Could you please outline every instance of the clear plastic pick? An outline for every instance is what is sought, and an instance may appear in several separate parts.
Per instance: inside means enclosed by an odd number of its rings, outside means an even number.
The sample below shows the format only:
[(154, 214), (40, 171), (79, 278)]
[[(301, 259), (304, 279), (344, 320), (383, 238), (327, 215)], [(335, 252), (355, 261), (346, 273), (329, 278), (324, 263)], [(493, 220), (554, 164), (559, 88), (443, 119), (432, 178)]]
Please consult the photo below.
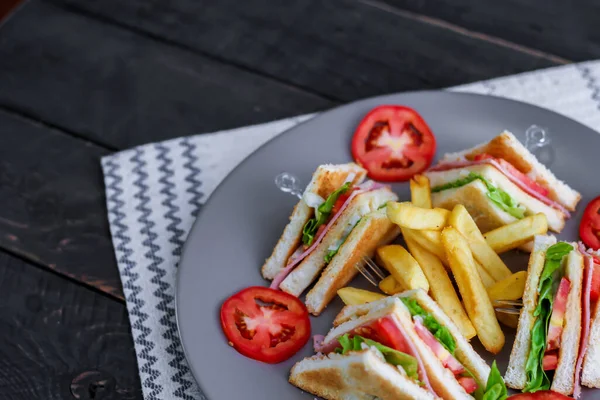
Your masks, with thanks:
[(533, 152), (538, 149), (546, 146), (550, 144), (550, 138), (547, 133), (545, 129), (536, 125), (532, 125), (525, 131), (525, 146), (529, 151)]
[(275, 177), (275, 184), (281, 191), (285, 193), (289, 193), (295, 196), (300, 199), (302, 198), (302, 190), (299, 184), (298, 178), (292, 174), (287, 172), (283, 172)]

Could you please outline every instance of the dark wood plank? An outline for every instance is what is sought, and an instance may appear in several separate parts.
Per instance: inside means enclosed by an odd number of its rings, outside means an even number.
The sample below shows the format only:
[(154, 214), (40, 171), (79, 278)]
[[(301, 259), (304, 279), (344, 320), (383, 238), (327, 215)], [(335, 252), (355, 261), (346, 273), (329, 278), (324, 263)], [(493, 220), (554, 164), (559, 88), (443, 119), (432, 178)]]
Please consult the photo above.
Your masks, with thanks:
[(261, 122), (326, 108), (331, 102), (289, 86), (156, 41), (129, 31), (69, 12), (52, 5), (32, 0), (10, 19), (0, 30), (0, 105), (18, 109), (32, 116), (80, 134), (113, 148), (120, 148), (173, 137)]
[[(88, 399), (122, 400), (142, 399), (139, 379), (126, 308), (123, 304), (68, 281), (56, 275), (32, 266), (21, 260), (0, 251), (0, 291), (2, 295), (0, 322), (0, 398), (14, 400), (43, 400)], [(99, 384), (94, 397), (89, 396), (90, 384)]]
[(0, 111), (0, 246), (31, 260), (118, 297), (122, 297), (121, 283), (116, 265), (107, 222), (100, 157), (108, 152), (99, 147)]
[(385, 93), (409, 90), (438, 88), (555, 65), (554, 61), (493, 43), (398, 13), (388, 11), (369, 3), (349, 0), (297, 0), (281, 2), (266, 0), (226, 0), (214, 1), (180, 0), (164, 1), (158, 0), (51, 0), (131, 28), (139, 30), (221, 60), (226, 60), (286, 82), (344, 101)]
[(600, 13), (600, 2), (593, 0), (579, 0), (575, 2), (556, 0), (539, 1), (535, 0), (507, 0), (503, 1), (459, 0), (448, 1), (440, 0), (381, 0), (396, 7), (413, 12), (437, 18), (476, 31), (491, 35), (574, 61), (583, 61), (600, 57), (600, 32), (598, 28), (598, 17)]

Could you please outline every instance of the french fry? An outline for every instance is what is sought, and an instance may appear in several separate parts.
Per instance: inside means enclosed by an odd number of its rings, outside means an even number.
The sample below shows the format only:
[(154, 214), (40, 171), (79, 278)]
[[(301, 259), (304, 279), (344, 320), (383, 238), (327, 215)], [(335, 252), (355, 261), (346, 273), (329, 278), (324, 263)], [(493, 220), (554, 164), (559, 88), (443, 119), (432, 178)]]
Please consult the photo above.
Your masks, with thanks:
[(429, 283), (432, 298), (437, 302), (442, 309), (452, 320), (457, 326), (464, 337), (470, 339), (476, 335), (476, 331), (468, 317), (450, 279), (446, 270), (439, 259), (433, 254), (429, 252), (412, 239), (404, 237), (410, 252), (419, 264)]
[(486, 289), (496, 283), (496, 281), (483, 267), (478, 261), (474, 259), (476, 267), (480, 277), (483, 284)]
[(354, 305), (363, 304), (378, 300), (383, 298), (387, 296), (382, 294), (361, 289), (352, 287), (344, 287), (337, 291), (338, 296), (341, 298), (345, 305)]
[(397, 281), (396, 281), (392, 275), (389, 275), (381, 281), (380, 281), (378, 286), (380, 290), (388, 295), (393, 295), (403, 291), (404, 290), (401, 284)]
[(428, 230), (414, 230), (403, 228), (401, 229), (404, 239), (409, 238), (413, 240), (419, 244), (423, 248), (437, 256), (442, 261), (444, 265), (448, 265), (447, 263), (445, 251), (442, 244), (440, 231)]
[[(527, 271), (520, 271), (513, 274), (507, 278), (494, 284), (487, 288), (488, 294), (492, 302), (495, 300), (516, 300), (521, 299), (524, 292), (527, 276)], [(499, 321), (503, 324), (512, 328), (518, 328), (518, 323), (519, 315), (508, 314), (500, 312), (495, 313)]]
[(384, 267), (394, 278), (401, 286), (407, 290), (421, 288), (427, 292), (429, 291), (429, 284), (420, 266), (417, 262), (405, 248), (400, 245), (386, 245), (377, 249), (377, 258)]
[(496, 312), (496, 315), (499, 322), (511, 328), (512, 328), (516, 329), (518, 327), (519, 315), (507, 314), (499, 312)]
[(524, 292), (527, 276), (527, 271), (520, 271), (511, 275), (507, 278), (501, 281), (499, 281), (487, 288), (487, 291), (491, 301), (498, 300), (517, 300), (522, 298)]
[(450, 212), (447, 210), (439, 208), (428, 209), (417, 207), (408, 202), (390, 202), (387, 206), (387, 215), (390, 220), (401, 227), (420, 230), (425, 229), (431, 229), (440, 230), (446, 226)]
[(511, 224), (505, 225), (486, 233), (483, 236), (490, 247), (498, 254), (517, 248), (533, 240), (534, 236), (540, 234), (546, 234), (548, 230), (547, 217), (542, 212), (534, 215), (526, 217)]
[(410, 182), (411, 202), (415, 206), (428, 209), (432, 208), (431, 194), (429, 180), (426, 176), (422, 175), (416, 175), (411, 178)]
[(467, 241), (455, 227), (445, 227), (442, 232), (442, 242), (446, 251), (451, 270), (456, 281), (468, 315), (475, 328), (478, 337), (485, 348), (493, 354), (500, 352), (505, 342), (505, 338), (496, 316), (492, 303), (476, 269), (475, 262)]
[(458, 230), (466, 239), (474, 257), (493, 278), (497, 281), (501, 280), (511, 275), (511, 272), (498, 255), (488, 244), (478, 228), (475, 222), (462, 204), (457, 204), (452, 211), (448, 220), (449, 224)]

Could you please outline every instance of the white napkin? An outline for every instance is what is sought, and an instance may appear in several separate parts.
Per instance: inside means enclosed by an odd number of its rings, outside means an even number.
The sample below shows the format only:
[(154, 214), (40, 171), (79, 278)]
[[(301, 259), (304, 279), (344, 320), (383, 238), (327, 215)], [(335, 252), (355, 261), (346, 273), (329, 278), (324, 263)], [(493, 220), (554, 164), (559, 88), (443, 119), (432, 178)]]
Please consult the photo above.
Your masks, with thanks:
[[(315, 116), (311, 114), (238, 129), (186, 137), (141, 146), (104, 157), (102, 163), (104, 174), (109, 223), (131, 324), (144, 400), (205, 399), (187, 365), (177, 333), (175, 314), (174, 286), (181, 247), (200, 207), (225, 176), (241, 161), (266, 141), (299, 123)], [(522, 101), (541, 106), (576, 120), (600, 132), (600, 60), (563, 66), (454, 87), (447, 90), (494, 95)]]

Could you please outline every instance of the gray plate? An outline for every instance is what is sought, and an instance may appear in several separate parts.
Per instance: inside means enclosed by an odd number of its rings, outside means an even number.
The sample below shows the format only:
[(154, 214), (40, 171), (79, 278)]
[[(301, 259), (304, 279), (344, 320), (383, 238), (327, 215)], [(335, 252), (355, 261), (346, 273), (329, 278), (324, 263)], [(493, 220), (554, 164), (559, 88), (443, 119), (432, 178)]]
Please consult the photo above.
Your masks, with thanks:
[[(344, 163), (352, 160), (349, 149), (350, 139), (360, 119), (373, 107), (380, 104), (401, 104), (411, 106), (422, 115), (436, 135), (438, 146), (437, 155), (460, 150), (490, 139), (506, 128), (524, 142), (524, 132), (532, 123), (547, 128), (552, 140), (552, 148), (542, 156), (551, 161), (549, 166), (557, 176), (582, 193), (582, 202), (559, 238), (577, 240), (577, 227), (585, 204), (600, 192), (599, 176), (591, 172), (600, 146), (600, 135), (585, 126), (547, 110), (517, 102), (486, 96), (445, 92), (417, 92), (376, 97), (338, 107), (292, 129), (265, 144), (238, 166), (214, 192), (204, 207), (188, 237), (179, 269), (177, 293), (177, 317), (181, 336), (188, 362), (200, 386), (210, 400), (246, 399), (250, 400), (311, 399), (315, 398), (286, 382), (291, 366), (303, 357), (313, 355), (311, 341), (292, 359), (277, 365), (267, 365), (244, 357), (228, 346), (219, 323), (219, 309), (225, 298), (250, 285), (269, 285), (262, 278), (259, 271), (264, 259), (269, 256), (282, 231), (297, 200), (292, 196), (281, 192), (274, 186), (274, 177), (285, 170), (297, 175), (304, 186), (318, 165), (324, 163)], [(342, 304), (337, 298), (319, 318), (312, 318), (312, 333), (326, 334)], [(502, 373), (506, 368), (515, 332), (506, 328), (507, 340), (503, 351), (495, 357)], [(526, 269), (528, 256), (514, 253), (507, 256), (506, 261), (513, 270)], [(410, 199), (408, 184), (393, 185), (401, 199)], [(485, 351), (475, 338), (473, 345), (490, 363), (494, 357)], [(358, 276), (352, 284), (366, 287), (364, 278)], [(600, 391), (585, 393), (585, 397), (600, 399)]]

